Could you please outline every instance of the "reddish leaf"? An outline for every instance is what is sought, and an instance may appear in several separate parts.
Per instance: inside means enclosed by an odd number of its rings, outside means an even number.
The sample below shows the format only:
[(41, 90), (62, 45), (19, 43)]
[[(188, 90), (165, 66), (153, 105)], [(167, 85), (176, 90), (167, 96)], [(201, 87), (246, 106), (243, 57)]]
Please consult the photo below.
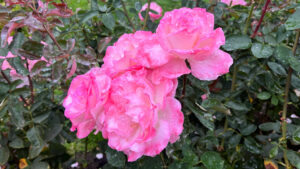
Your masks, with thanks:
[(57, 9), (53, 9), (49, 10), (46, 16), (54, 16), (67, 17), (71, 17), (73, 15), (73, 11), (69, 9), (65, 3), (59, 3), (59, 4), (54, 2), (52, 3), (56, 8)]
[(31, 14), (33, 13), (30, 13), (28, 17), (25, 19), (24, 18), (24, 23), (25, 25), (30, 27), (31, 28), (35, 30), (39, 30), (43, 31), (45, 30), (42, 23)]
[(106, 37), (102, 39), (101, 39), (98, 44), (97, 51), (98, 49), (98, 53), (102, 53), (106, 48), (112, 39), (112, 37)]
[(56, 16), (65, 17), (63, 18), (71, 17), (73, 14), (72, 10), (68, 9), (62, 9), (64, 10), (58, 9), (53, 9), (47, 12), (49, 13), (46, 14), (47, 18), (49, 16)]
[(16, 28), (22, 27), (24, 26), (23, 22), (18, 23), (16, 22), (9, 22), (9, 23), (5, 25), (2, 29), (1, 34), (1, 47), (5, 47), (7, 43), (9, 37), (13, 30), (18, 29)]
[(6, 6), (10, 6), (20, 4), (24, 4), (26, 3), (22, 0), (5, 0), (5, 2)]
[(74, 57), (72, 64), (71, 70), (70, 71), (67, 75), (66, 79), (68, 79), (73, 76), (76, 71), (77, 67), (76, 59)]

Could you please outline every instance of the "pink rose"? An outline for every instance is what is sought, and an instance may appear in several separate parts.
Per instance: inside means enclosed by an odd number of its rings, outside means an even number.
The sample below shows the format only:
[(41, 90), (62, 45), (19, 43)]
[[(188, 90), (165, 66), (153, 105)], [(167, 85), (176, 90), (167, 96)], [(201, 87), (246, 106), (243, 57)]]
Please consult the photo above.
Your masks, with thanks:
[(247, 5), (247, 2), (243, 0), (222, 0), (220, 1), (228, 5), (229, 6), (242, 5), (243, 6)]
[(114, 45), (107, 48), (106, 54), (104, 58), (104, 63), (103, 67), (108, 69), (112, 73), (117, 73), (134, 68), (143, 67), (151, 69), (158, 67), (165, 64), (169, 61), (169, 55), (166, 51), (162, 49), (158, 41), (156, 34), (148, 31), (138, 31), (133, 34), (126, 34), (122, 35), (119, 39)]
[(121, 151), (128, 155), (128, 161), (135, 161), (143, 155), (154, 156), (158, 154), (166, 147), (169, 142), (173, 143), (178, 139), (183, 129), (183, 114), (181, 111), (181, 105), (174, 97), (177, 85), (177, 79), (161, 79), (160, 84), (154, 84), (150, 79), (152, 71), (144, 68), (137, 68), (137, 69), (124, 72), (125, 73), (117, 75), (112, 81), (110, 95), (106, 104), (105, 103), (106, 113), (104, 127), (102, 131), (103, 137), (108, 139), (108, 143), (111, 148)]
[(101, 130), (104, 120), (105, 115), (104, 114), (103, 105), (106, 101), (108, 96), (111, 83), (110, 77), (105, 74), (105, 70), (98, 68), (94, 68), (85, 74), (75, 77), (72, 81), (69, 89), (67, 97), (63, 100), (63, 105), (65, 108), (65, 116), (71, 120), (72, 124), (71, 132), (77, 130), (77, 137), (82, 138), (86, 137), (92, 130), (96, 129), (97, 131)]
[[(182, 8), (180, 9), (176, 9), (170, 12), (166, 12), (157, 29), (158, 38), (160, 43), (163, 48), (173, 55), (173, 59), (176, 59), (178, 63), (183, 61), (184, 63), (186, 58), (190, 64), (192, 74), (201, 80), (213, 80), (223, 74), (228, 72), (233, 61), (230, 55), (218, 49), (225, 43), (224, 33), (221, 28), (214, 29), (214, 15), (201, 8), (196, 8), (192, 9), (188, 8)], [(183, 66), (183, 63), (179, 64)]]
[[(149, 12), (150, 19), (153, 21), (159, 19), (162, 15), (162, 8), (155, 2), (151, 2), (150, 5), (150, 9), (158, 13), (154, 13), (150, 11)], [(148, 7), (148, 6), (147, 2), (146, 5), (145, 3), (139, 13), (139, 17), (143, 22), (144, 20), (144, 19), (141, 13), (143, 12), (141, 11), (146, 11)]]

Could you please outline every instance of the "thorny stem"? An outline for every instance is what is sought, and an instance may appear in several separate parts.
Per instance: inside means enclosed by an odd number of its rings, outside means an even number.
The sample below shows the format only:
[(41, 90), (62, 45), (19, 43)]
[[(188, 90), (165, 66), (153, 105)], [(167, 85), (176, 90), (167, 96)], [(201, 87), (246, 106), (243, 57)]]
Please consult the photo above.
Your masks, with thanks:
[[(12, 84), (11, 83), (9, 79), (1, 69), (1, 74), (5, 80), (6, 80), (8, 84)], [(20, 95), (20, 99), (23, 101), (26, 106), (28, 106), (29, 105), (25, 99), (22, 95)]]
[(183, 84), (181, 96), (181, 99), (183, 99), (184, 95), (185, 97), (186, 87), (187, 79), (187, 75), (184, 75), (183, 78)]
[(250, 22), (252, 15), (255, 4), (254, 1), (251, 6), (251, 7), (248, 17), (246, 21), (246, 26), (245, 24), (244, 32), (242, 33), (247, 34), (248, 28), (250, 24)]
[(269, 3), (270, 5), (271, 0), (267, 0), (264, 7), (262, 11), (262, 14), (259, 21), (258, 25), (256, 26), (255, 30), (251, 36), (251, 38), (254, 38), (255, 37), (260, 26), (264, 17), (267, 10)]
[[(287, 152), (286, 147), (287, 149), (286, 136), (287, 135), (286, 133), (287, 129), (286, 124), (287, 126), (286, 119), (287, 114), (288, 100), (289, 88), (290, 88), (292, 73), (293, 71), (291, 67), (289, 67), (287, 81), (286, 81), (284, 97), (284, 103), (282, 115), (282, 137), (281, 139), (283, 144), (284, 150), (283, 149), (284, 154), (283, 154), (286, 167), (286, 169), (290, 169), (291, 167), (288, 160), (287, 156)], [(298, 29), (296, 35), (296, 36), (293, 47), (293, 55), (297, 54), (296, 53), (297, 46), (299, 39), (300, 29)]]
[(84, 157), (85, 155), (85, 160), (87, 160), (87, 155), (88, 141), (88, 137), (86, 137), (85, 140), (85, 150)]
[(164, 159), (163, 154), (164, 153), (160, 153), (160, 156), (163, 164), (163, 168), (166, 169), (167, 167), (167, 166)]
[(124, 12), (124, 13), (128, 20), (133, 30), (133, 32), (136, 32), (136, 30), (133, 23), (132, 22), (129, 16), (127, 11), (126, 6), (123, 0), (121, 0), (122, 5)]
[(144, 20), (144, 24), (142, 30), (145, 30), (147, 23), (147, 22), (149, 15), (150, 8), (151, 2), (151, 0), (148, 0), (148, 5), (146, 11), (146, 15)]
[(62, 49), (58, 42), (57, 41), (52, 33), (53, 32), (50, 32), (49, 28), (48, 30), (48, 25), (47, 27), (43, 22), (43, 26), (46, 31), (52, 40), (61, 52), (62, 50)]

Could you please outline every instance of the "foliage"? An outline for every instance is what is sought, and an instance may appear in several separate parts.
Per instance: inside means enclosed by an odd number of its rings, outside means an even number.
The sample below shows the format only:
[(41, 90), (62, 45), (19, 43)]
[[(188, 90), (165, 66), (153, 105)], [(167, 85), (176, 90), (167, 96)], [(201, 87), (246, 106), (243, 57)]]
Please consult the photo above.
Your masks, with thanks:
[[(75, 134), (70, 131), (70, 123), (64, 116), (61, 104), (69, 86), (72, 77), (84, 73), (92, 67), (100, 66), (107, 46), (112, 44), (123, 34), (142, 29), (144, 23), (138, 19), (138, 13), (141, 7), (147, 1), (119, 0), (98, 1), (72, 0), (61, 1), (49, 1), (49, 7), (17, 0), (13, 0), (19, 4), (6, 6), (1, 2), (0, 11), (1, 45), (0, 56), (6, 56), (9, 51), (18, 57), (7, 60), (20, 76), (16, 78), (12, 77), (9, 70), (1, 70), (0, 83), (0, 166), (11, 168), (69, 168), (76, 160), (81, 168), (152, 168), (178, 169), (182, 168), (201, 169), (229, 169), (272, 168), (288, 166), (300, 169), (299, 151), (300, 143), (299, 95), (300, 89), (300, 51), (299, 38), (295, 39), (300, 24), (299, 20), (300, 4), (293, 1), (283, 1), (275, 0), (269, 3), (261, 23), (260, 21), (266, 5), (264, 1), (255, 1), (247, 6), (236, 6), (230, 7), (220, 2), (200, 0), (158, 0), (157, 2), (166, 11), (185, 6), (192, 8), (198, 6), (206, 9), (214, 14), (216, 27), (222, 27), (226, 37), (226, 44), (221, 48), (231, 54), (235, 61), (230, 73), (214, 81), (200, 81), (190, 75), (180, 78), (176, 97), (182, 102), (185, 119), (184, 130), (179, 141), (168, 146), (158, 157), (145, 157), (133, 163), (128, 163), (124, 155), (109, 148), (100, 133), (81, 140), (76, 139)], [(154, 32), (159, 21), (153, 22), (148, 19), (146, 29)], [(30, 72), (28, 66), (29, 60), (37, 60)], [(6, 39), (11, 32), (13, 42), (8, 46)], [(96, 153), (104, 153), (104, 159), (96, 159)], [(209, 96), (206, 100), (201, 99), (202, 94)], [(5, 60), (0, 57), (0, 68)], [(43, 46), (42, 41), (48, 44)], [(72, 12), (67, 6), (71, 6)]]

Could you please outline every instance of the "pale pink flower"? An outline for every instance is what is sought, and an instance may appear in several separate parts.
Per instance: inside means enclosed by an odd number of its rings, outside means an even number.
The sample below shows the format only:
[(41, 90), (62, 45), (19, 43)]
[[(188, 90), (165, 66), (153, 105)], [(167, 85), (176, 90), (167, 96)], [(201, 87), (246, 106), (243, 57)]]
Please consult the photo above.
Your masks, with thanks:
[[(150, 9), (158, 13), (155, 13), (151, 11), (149, 11), (149, 16), (152, 21), (159, 19), (162, 15), (162, 8), (155, 2), (151, 2), (150, 5)], [(141, 13), (143, 12), (141, 11), (146, 11), (148, 7), (148, 3), (146, 3), (146, 5), (145, 3), (139, 13), (139, 17), (143, 22), (144, 20), (144, 19)]]
[(232, 5), (230, 6), (240, 5), (244, 6), (248, 4), (247, 3), (245, 0), (222, 0), (220, 1), (228, 5), (228, 6)]
[[(177, 60), (177, 63), (184, 62), (186, 58), (190, 64), (192, 74), (201, 80), (213, 80), (223, 74), (228, 72), (233, 61), (230, 55), (220, 50), (219, 51), (220, 46), (225, 44), (225, 37), (221, 28), (214, 29), (214, 15), (201, 8), (196, 8), (192, 9), (188, 8), (182, 8), (180, 9), (176, 9), (170, 12), (166, 12), (157, 29), (158, 38), (161, 46), (171, 54), (173, 58)], [(181, 66), (186, 63), (180, 63)], [(172, 66), (176, 68), (176, 65)]]
[(152, 71), (144, 68), (136, 68), (115, 76), (111, 83), (110, 97), (105, 105), (106, 109), (106, 113), (104, 127), (102, 131), (103, 137), (108, 139), (108, 143), (111, 148), (121, 151), (128, 155), (128, 161), (134, 161), (144, 155), (149, 156), (154, 156), (158, 154), (166, 147), (169, 142), (173, 143), (178, 139), (183, 129), (183, 114), (181, 111), (181, 105), (174, 97), (177, 85), (177, 79), (161, 79), (159, 84), (154, 84), (150, 79)]
[(77, 130), (77, 137), (82, 138), (86, 137), (92, 131), (96, 128), (96, 132), (102, 129), (103, 124), (105, 115), (103, 108), (108, 96), (111, 83), (111, 78), (105, 74), (105, 70), (98, 68), (94, 68), (85, 74), (77, 76), (72, 81), (68, 93), (67, 97), (63, 100), (63, 105), (65, 108), (65, 115), (72, 122), (72, 126), (71, 131)]

